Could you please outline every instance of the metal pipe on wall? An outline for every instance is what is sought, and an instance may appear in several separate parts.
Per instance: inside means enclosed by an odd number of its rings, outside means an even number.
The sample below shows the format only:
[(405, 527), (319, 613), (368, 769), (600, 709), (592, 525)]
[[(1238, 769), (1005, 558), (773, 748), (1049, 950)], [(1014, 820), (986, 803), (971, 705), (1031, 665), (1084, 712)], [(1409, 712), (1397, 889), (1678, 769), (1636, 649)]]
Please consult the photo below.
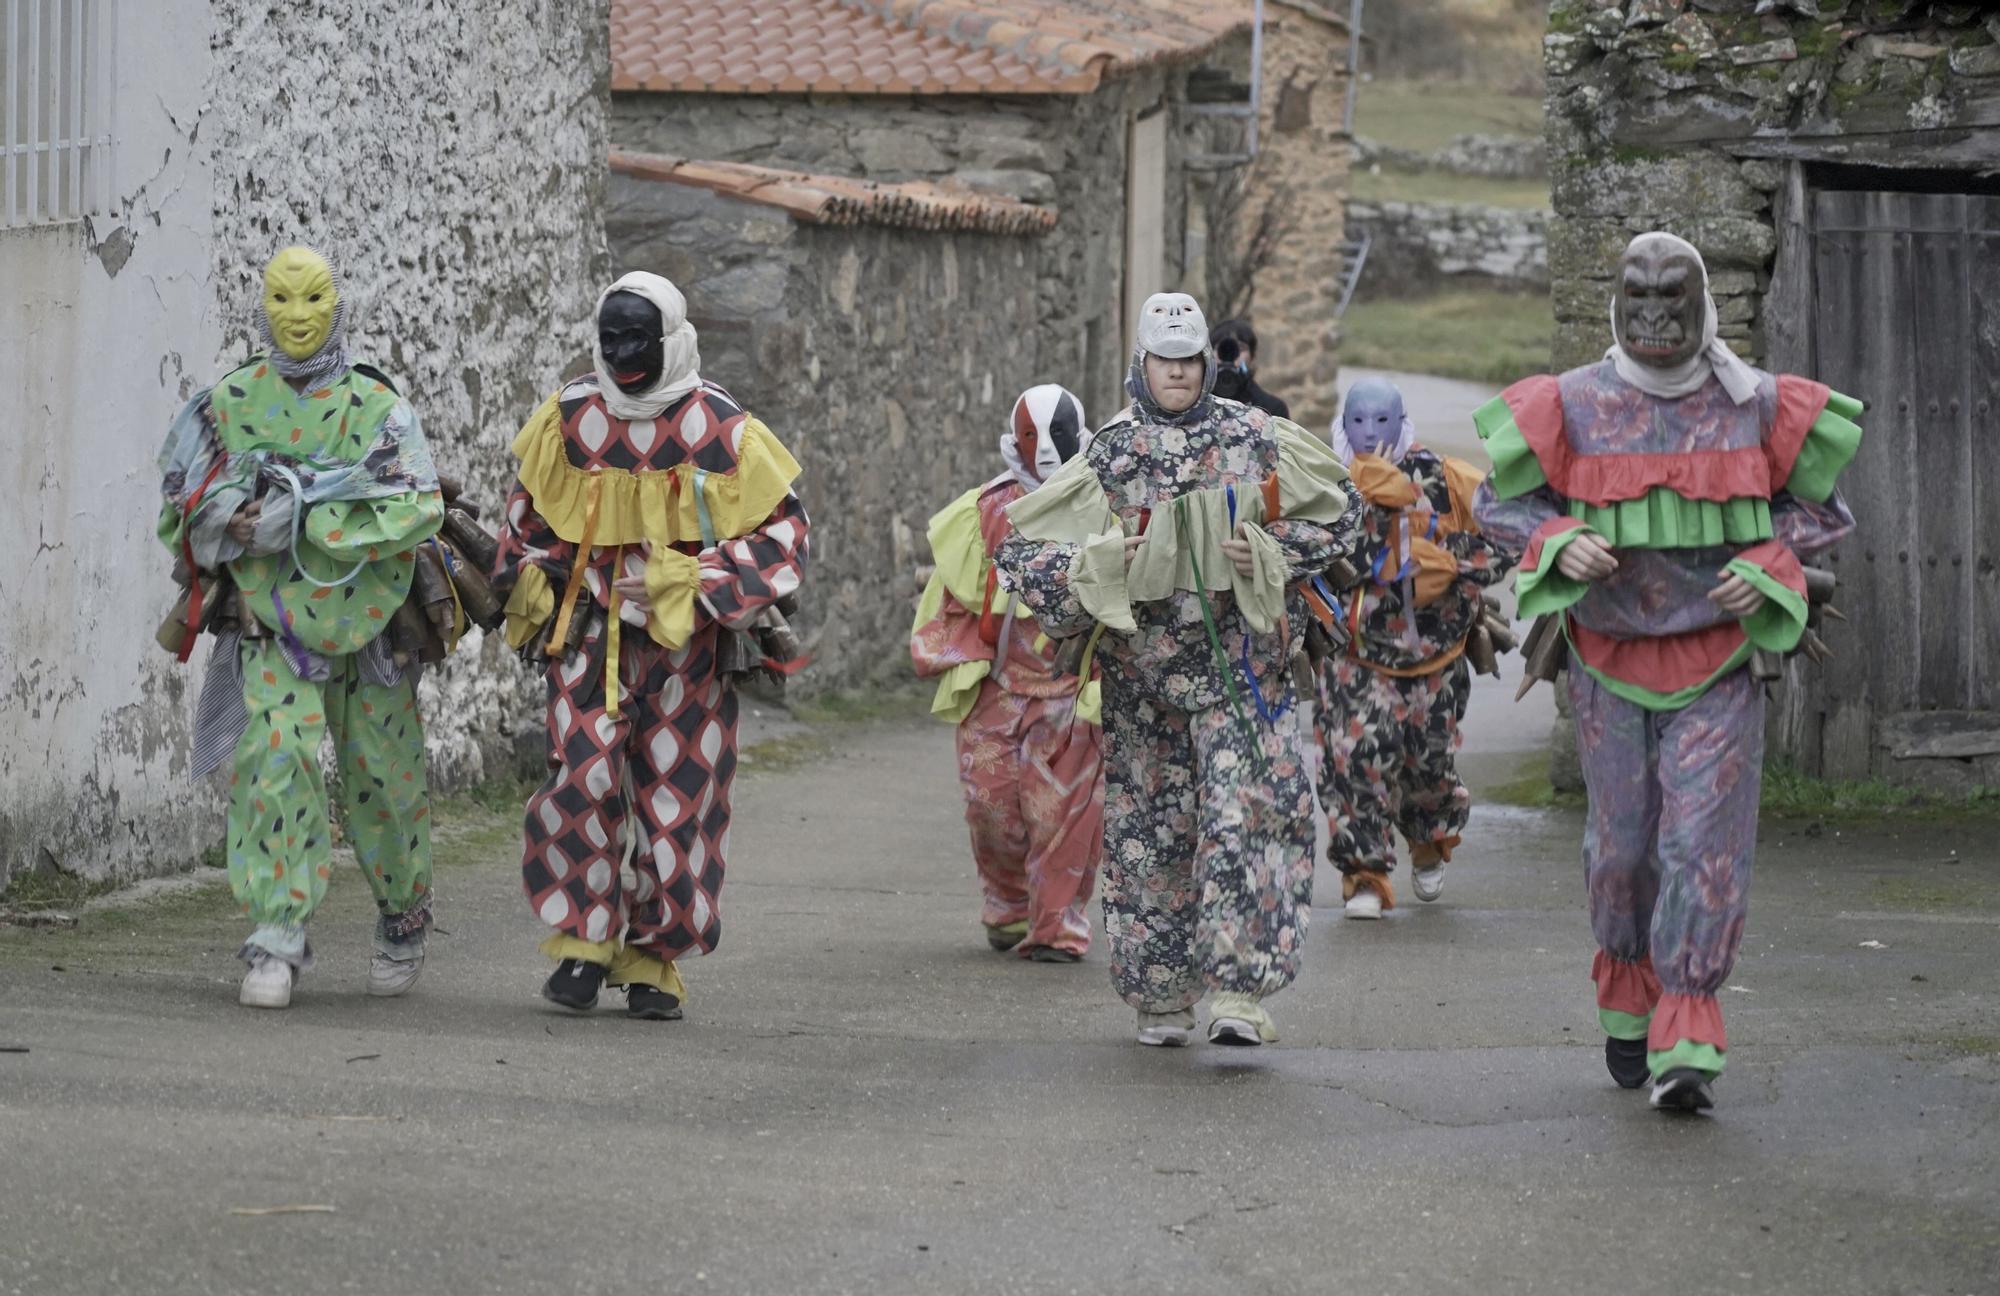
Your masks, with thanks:
[(1351, 136), (1358, 88), (1364, 0), (1351, 0), (1349, 32), (1347, 78), (1343, 122), (1343, 133)]

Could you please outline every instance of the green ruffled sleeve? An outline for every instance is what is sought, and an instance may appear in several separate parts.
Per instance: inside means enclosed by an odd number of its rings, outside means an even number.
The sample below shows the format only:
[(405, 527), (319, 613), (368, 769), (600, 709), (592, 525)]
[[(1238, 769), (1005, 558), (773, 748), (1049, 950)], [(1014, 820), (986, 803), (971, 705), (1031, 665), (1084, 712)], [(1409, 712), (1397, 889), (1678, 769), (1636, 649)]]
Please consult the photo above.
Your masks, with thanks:
[(1504, 500), (1516, 498), (1546, 486), (1547, 479), (1541, 463), (1517, 425), (1512, 408), (1503, 395), (1495, 397), (1474, 411), (1473, 418), (1476, 429), (1493, 464), (1487, 480), (1497, 498)]
[(1325, 524), (1336, 522), (1352, 504), (1345, 484), (1349, 479), (1348, 472), (1326, 442), (1287, 419), (1277, 418), (1272, 421), (1279, 452), (1278, 478), (1280, 511), (1283, 518)]
[(1856, 421), (1864, 409), (1861, 401), (1837, 392), (1830, 392), (1827, 403), (1809, 430), (1783, 489), (1795, 496), (1816, 503), (1824, 503), (1833, 493), (1838, 476), (1855, 457), (1862, 435), (1862, 429)]

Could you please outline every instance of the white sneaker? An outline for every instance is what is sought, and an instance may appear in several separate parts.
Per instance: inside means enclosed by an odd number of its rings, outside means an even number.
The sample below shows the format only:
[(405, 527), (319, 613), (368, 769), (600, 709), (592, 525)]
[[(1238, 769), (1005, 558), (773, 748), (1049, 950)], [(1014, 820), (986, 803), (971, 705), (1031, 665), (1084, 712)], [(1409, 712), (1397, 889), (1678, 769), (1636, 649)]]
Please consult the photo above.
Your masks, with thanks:
[(296, 974), (292, 966), (280, 959), (266, 955), (256, 955), (252, 960), (242, 980), (239, 993), (239, 1003), (244, 1006), (269, 1009), (283, 1009), (289, 1006)]
[(1242, 993), (1225, 992), (1216, 994), (1211, 1002), (1208, 1038), (1211, 1043), (1225, 1045), (1254, 1046), (1277, 1041), (1278, 1035), (1274, 1020), (1258, 999)]
[(1381, 918), (1383, 911), (1381, 898), (1374, 890), (1364, 887), (1344, 902), (1344, 914), (1347, 919), (1373, 920)]
[(1187, 1009), (1164, 1013), (1151, 1013), (1142, 1009), (1137, 1012), (1137, 1040), (1143, 1045), (1158, 1047), (1184, 1047), (1191, 1042), (1197, 1024), (1194, 1011)]
[(1429, 902), (1437, 900), (1441, 895), (1444, 883), (1445, 864), (1441, 861), (1427, 869), (1413, 870), (1411, 876), (1412, 890), (1419, 900)]
[(375, 997), (392, 997), (404, 994), (416, 983), (423, 967), (424, 960), (421, 952), (415, 959), (403, 960), (393, 959), (377, 951), (372, 955), (369, 972), (368, 994)]

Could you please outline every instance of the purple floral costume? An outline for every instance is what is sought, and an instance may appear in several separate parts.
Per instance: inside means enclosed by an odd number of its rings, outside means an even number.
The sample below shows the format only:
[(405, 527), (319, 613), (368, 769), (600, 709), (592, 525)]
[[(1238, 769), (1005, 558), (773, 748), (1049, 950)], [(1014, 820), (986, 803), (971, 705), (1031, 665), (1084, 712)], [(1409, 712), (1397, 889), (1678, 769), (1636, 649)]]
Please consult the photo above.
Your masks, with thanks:
[[(1688, 1067), (1713, 1077), (1725, 1063), (1726, 1041), (1717, 994), (1729, 975), (1742, 934), (1756, 830), (1763, 743), (1763, 692), (1744, 666), (1755, 647), (1783, 653), (1796, 647), (1805, 622), (1804, 577), (1798, 558), (1836, 543), (1854, 524), (1834, 485), (1859, 443), (1859, 403), (1804, 378), (1759, 372), (1756, 397), (1738, 406), (1716, 379), (1679, 400), (1650, 396), (1624, 381), (1610, 361), (1522, 381), (1474, 414), (1495, 466), (1475, 505), (1482, 530), (1523, 553), (1517, 586), (1522, 614), (1561, 613), (1572, 653), (1568, 687), (1590, 807), (1583, 851), (1597, 952), (1593, 965), (1601, 1021), (1608, 1036), (1646, 1040), (1652, 1074)], [(1610, 577), (1590, 584), (1571, 580), (1556, 568), (1559, 551), (1587, 530), (1611, 544), (1620, 565)], [(1727, 574), (1739, 575), (1766, 597), (1762, 608), (1739, 620), (1707, 597)]]

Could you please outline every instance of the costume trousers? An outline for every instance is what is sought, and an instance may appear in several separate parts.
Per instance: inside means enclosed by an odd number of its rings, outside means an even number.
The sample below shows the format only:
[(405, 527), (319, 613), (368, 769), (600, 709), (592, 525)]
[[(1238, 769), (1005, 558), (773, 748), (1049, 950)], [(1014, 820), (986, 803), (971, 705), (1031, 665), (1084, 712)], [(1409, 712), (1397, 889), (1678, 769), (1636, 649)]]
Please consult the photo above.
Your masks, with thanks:
[[(714, 949), (721, 935), (719, 900), (728, 846), (731, 787), (736, 764), (737, 698), (716, 671), (717, 627), (707, 624), (680, 650), (667, 650), (634, 626), (621, 626), (619, 714), (607, 709), (604, 678), (605, 634), (601, 616), (579, 649), (547, 671), (550, 774), (526, 804), (523, 885), (532, 908), (557, 935), (543, 948), (557, 957), (579, 957), (613, 966), (610, 982), (655, 981), (659, 963)], [(652, 973), (624, 974), (630, 952), (654, 962)], [(625, 867), (628, 826), (634, 846)]]
[(1074, 718), (1075, 697), (1032, 698), (1011, 692), (989, 678), (956, 734), (959, 767), (975, 864), (984, 890), (982, 921), (991, 927), (1026, 921), (1029, 931), (1017, 950), (1051, 947), (1081, 954), (1089, 948), (1090, 926), (1085, 911), (1103, 850), (1103, 765), (1098, 727)]
[(1651, 711), (1618, 697), (1574, 664), (1567, 675), (1589, 805), (1583, 850), (1593, 930), (1600, 948), (1593, 964), (1601, 1020), (1608, 1035), (1647, 1041), (1653, 1073), (1688, 1066), (1712, 1075), (1724, 1068), (1726, 1041), (1717, 993), (1727, 980), (1742, 938), (1757, 825), (1763, 745), (1763, 690), (1746, 669), (1736, 670), (1679, 711)]
[(1449, 859), (1469, 816), (1470, 796), (1456, 771), (1456, 754), (1462, 744), (1461, 726), (1470, 692), (1470, 671), (1461, 657), (1432, 674), (1397, 678), (1345, 656), (1330, 660), (1321, 670), (1322, 701), (1318, 725), (1321, 755), (1318, 791), (1329, 825), (1329, 860), (1344, 874), (1391, 872), (1396, 858), (1395, 834), (1435, 858)]
[(1315, 836), (1312, 783), (1304, 765), (1302, 707), (1291, 705), (1272, 722), (1251, 711), (1244, 722), (1226, 705), (1189, 713), (1120, 689), (1114, 676), (1104, 680), (1106, 789), (1103, 905), (1115, 988), (1130, 1003), (1149, 1012), (1189, 1008), (1208, 990), (1270, 996), (1294, 980), (1309, 916)]
[(331, 842), (328, 797), (319, 757), (323, 736), (333, 736), (345, 830), (382, 916), (377, 939), (405, 945), (422, 937), (429, 924), (431, 900), (430, 805), (426, 784), (424, 734), (411, 679), (389, 687), (367, 683), (352, 656), (330, 656), (328, 679), (315, 682), (295, 675), (276, 639), (248, 639), (239, 648), (248, 725), (234, 752), (226, 858), (232, 891), (256, 927), (246, 946), (303, 967), (311, 961), (304, 925), (323, 900), (330, 877)]

